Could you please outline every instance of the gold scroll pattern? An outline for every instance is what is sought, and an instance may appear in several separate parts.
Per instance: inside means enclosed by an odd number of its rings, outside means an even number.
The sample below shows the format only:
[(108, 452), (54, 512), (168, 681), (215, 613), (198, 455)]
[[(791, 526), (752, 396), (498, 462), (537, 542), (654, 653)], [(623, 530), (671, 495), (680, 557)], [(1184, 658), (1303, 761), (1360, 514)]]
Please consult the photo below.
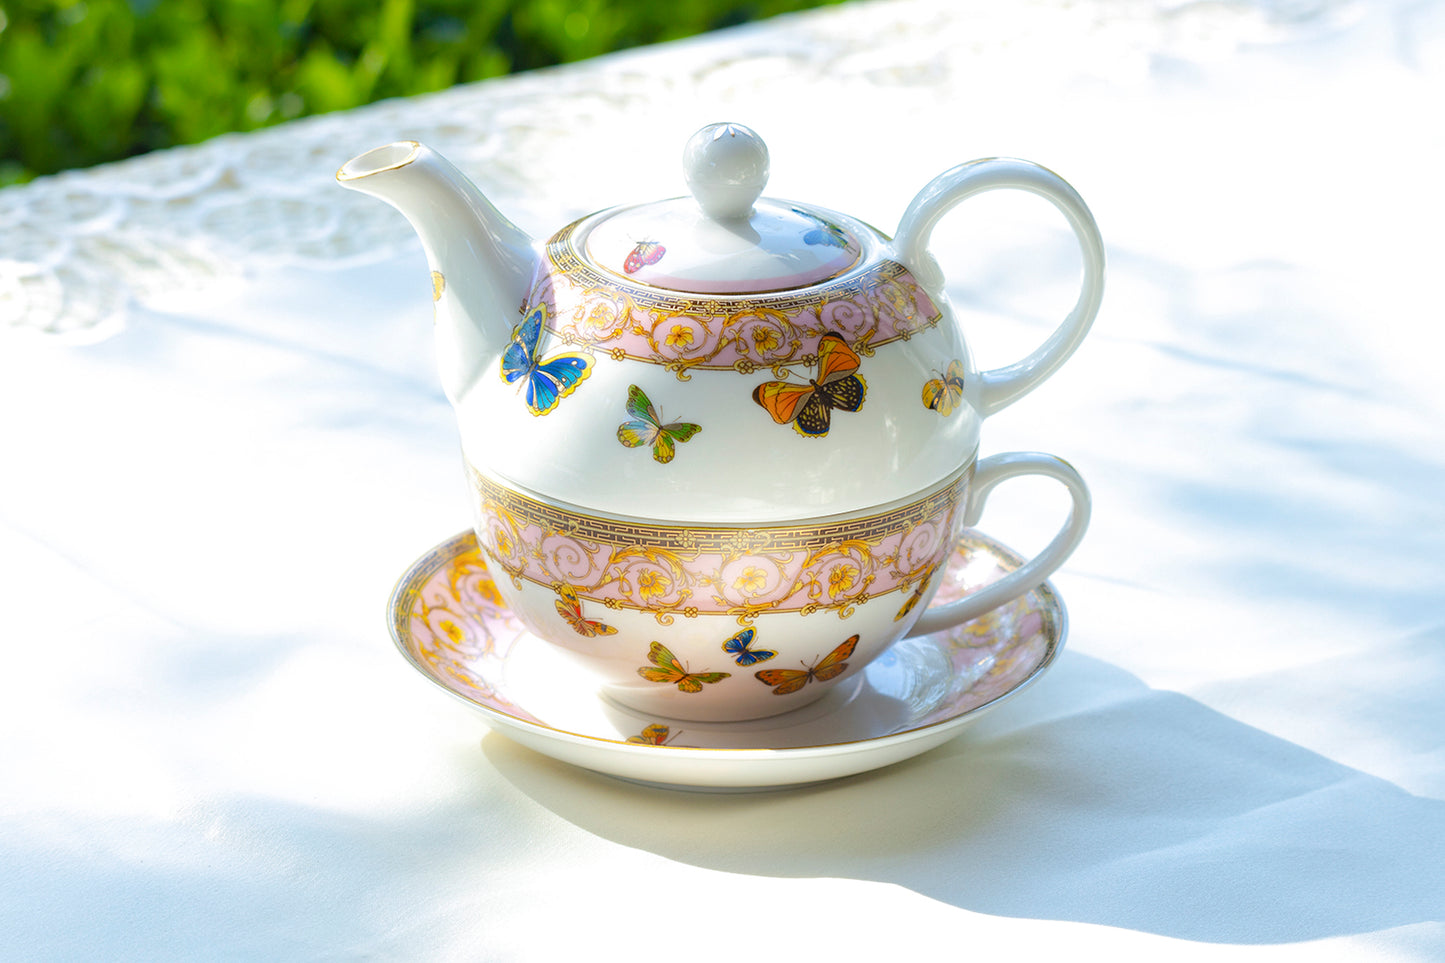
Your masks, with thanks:
[(514, 642), (526, 631), (506, 606), (471, 532), (439, 548), (414, 568), (420, 576), (402, 588), (393, 616), (403, 622), (398, 633), (416, 659), (449, 688), (479, 702), (516, 715), (524, 715), (505, 698), (488, 679), (488, 668), (505, 660)]
[(955, 537), (955, 518), (971, 477), (971, 468), (911, 503), (873, 516), (826, 523), (749, 528), (651, 525), (596, 517), (549, 505), (504, 487), (473, 469), (479, 544), (489, 559), (519, 587), (523, 580), (554, 588), (568, 586), (580, 596), (614, 609), (633, 609), (652, 613), (660, 624), (672, 624), (676, 615), (729, 614), (746, 626), (762, 613), (831, 611), (846, 620), (858, 605), (883, 594), (912, 588), (946, 557)]
[(817, 344), (824, 334), (837, 333), (860, 355), (871, 356), (876, 348), (937, 325), (942, 313), (904, 265), (886, 260), (859, 274), (797, 291), (735, 297), (702, 295), (663, 290), (605, 275), (579, 258), (569, 242), (573, 224), (554, 236), (547, 246), (547, 259), (523, 306), (524, 315), (540, 301), (547, 303), (551, 331), (564, 342), (592, 346), (618, 360), (631, 359), (662, 365), (686, 382), (691, 370), (735, 370), (744, 374), (770, 368), (778, 378), (786, 378), (789, 366), (816, 364)]

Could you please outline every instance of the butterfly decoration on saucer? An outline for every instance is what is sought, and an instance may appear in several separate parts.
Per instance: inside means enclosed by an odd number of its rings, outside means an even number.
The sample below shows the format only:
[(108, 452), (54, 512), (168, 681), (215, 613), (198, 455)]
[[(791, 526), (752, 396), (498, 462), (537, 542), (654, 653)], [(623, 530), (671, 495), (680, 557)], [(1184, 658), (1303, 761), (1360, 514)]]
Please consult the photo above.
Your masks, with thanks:
[[(745, 722), (704, 723), (657, 719), (597, 695), (585, 673), (551, 646), (539, 641), (507, 606), (473, 532), (467, 531), (441, 544), (416, 561), (399, 579), (389, 606), (391, 633), (400, 652), (426, 679), (479, 714), (489, 727), (547, 756), (625, 780), (694, 791), (738, 791), (776, 789), (834, 779), (887, 766), (934, 748), (1042, 676), (1062, 649), (1067, 625), (1064, 604), (1047, 582), (965, 624), (904, 640), (801, 711)], [(951, 602), (975, 592), (1023, 564), (1019, 555), (978, 532), (964, 532), (944, 564), (935, 598)], [(772, 662), (775, 654), (758, 650), (746, 629), (732, 638), (729, 652), (753, 665)], [(807, 684), (805, 668), (774, 676), (780, 684)]]
[[(534, 639), (577, 667), (589, 693), (666, 723), (734, 723), (796, 712), (852, 683), (898, 640), (961, 626), (1040, 586), (1080, 542), (1090, 513), (1087, 487), (1072, 466), (1048, 454), (1014, 453), (978, 458), (980, 423), (1045, 380), (1075, 349), (1093, 322), (1103, 293), (1103, 245), (1083, 199), (1057, 175), (1024, 160), (990, 159), (959, 165), (925, 186), (907, 208), (892, 239), (853, 217), (820, 207), (763, 196), (771, 160), (761, 137), (741, 124), (714, 124), (697, 132), (683, 148), (683, 176), (691, 195), (601, 211), (536, 242), (505, 218), (455, 167), (415, 141), (389, 144), (351, 159), (336, 174), (342, 184), (392, 204), (412, 221), (430, 262), (440, 379), (458, 419), (478, 548), (503, 606)], [(962, 200), (999, 188), (1041, 194), (1063, 214), (1079, 243), (1083, 271), (1077, 303), (1053, 334), (1015, 365), (980, 371), (972, 361), (927, 243), (938, 220)], [(1021, 474), (1052, 477), (1070, 493), (1070, 515), (1043, 551), (967, 597), (934, 603), (961, 532), (976, 523), (991, 489)]]

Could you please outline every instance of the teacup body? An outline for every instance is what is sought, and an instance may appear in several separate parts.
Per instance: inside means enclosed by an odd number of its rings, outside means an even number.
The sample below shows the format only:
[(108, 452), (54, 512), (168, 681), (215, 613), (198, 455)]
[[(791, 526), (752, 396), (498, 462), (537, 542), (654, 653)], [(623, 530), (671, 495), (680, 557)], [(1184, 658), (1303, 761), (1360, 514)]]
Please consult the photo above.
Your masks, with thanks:
[(505, 601), (534, 634), (564, 649), (592, 672), (603, 695), (637, 711), (680, 720), (738, 721), (777, 714), (806, 705), (847, 679), (908, 631), (926, 606), (962, 523), (973, 467), (972, 458), (959, 472), (905, 500), (849, 514), (754, 526), (665, 523), (603, 514), (535, 496), (472, 468), (476, 531)]

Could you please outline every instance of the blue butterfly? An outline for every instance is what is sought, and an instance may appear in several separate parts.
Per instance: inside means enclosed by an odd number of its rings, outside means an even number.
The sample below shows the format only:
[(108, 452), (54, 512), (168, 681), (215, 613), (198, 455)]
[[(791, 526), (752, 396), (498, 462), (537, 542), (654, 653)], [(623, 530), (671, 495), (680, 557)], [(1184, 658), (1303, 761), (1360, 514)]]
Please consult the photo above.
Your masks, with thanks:
[(733, 656), (737, 665), (742, 666), (748, 666), (771, 659), (777, 655), (776, 651), (747, 648), (754, 639), (755, 629), (749, 628), (738, 633), (721, 644), (724, 651)]
[(805, 233), (804, 242), (808, 245), (823, 245), (833, 247), (844, 248), (848, 246), (849, 237), (846, 231), (840, 226), (809, 212), (795, 207), (792, 211), (819, 226)]
[(831, 247), (846, 248), (849, 238), (842, 228), (834, 224), (823, 222), (821, 226), (810, 231), (804, 235), (805, 244), (812, 245), (820, 244)]
[(552, 411), (561, 399), (569, 394), (590, 375), (593, 359), (587, 355), (572, 353), (555, 355), (543, 361), (539, 358), (538, 345), (546, 320), (546, 305), (540, 302), (526, 316), (513, 332), (511, 341), (501, 359), (501, 376), (509, 385), (525, 379), (526, 404), (534, 415), (545, 415)]

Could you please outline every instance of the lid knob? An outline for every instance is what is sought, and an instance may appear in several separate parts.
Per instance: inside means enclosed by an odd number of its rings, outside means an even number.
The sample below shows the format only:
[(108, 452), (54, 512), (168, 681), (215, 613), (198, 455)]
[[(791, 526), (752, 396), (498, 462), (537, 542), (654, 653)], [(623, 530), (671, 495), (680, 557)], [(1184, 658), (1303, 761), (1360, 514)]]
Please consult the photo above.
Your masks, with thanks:
[(754, 203), (764, 190), (769, 174), (769, 155), (763, 140), (751, 129), (735, 123), (720, 123), (704, 127), (691, 137), (685, 148), (683, 158), (685, 178), (691, 192), (704, 212), (715, 220), (746, 219), (751, 214)]

